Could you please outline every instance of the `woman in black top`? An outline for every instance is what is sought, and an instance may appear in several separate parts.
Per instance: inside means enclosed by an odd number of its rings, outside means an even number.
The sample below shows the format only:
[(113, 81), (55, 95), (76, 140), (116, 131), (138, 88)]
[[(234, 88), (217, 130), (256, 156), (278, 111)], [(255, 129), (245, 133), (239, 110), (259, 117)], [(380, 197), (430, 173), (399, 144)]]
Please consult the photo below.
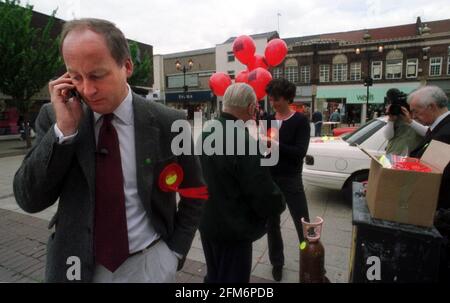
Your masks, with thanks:
[[(288, 105), (292, 103), (296, 93), (296, 86), (292, 83), (285, 79), (274, 79), (267, 85), (266, 90), (272, 107), (275, 111), (275, 114), (268, 117), (268, 128), (272, 127), (271, 123), (277, 123), (280, 127), (278, 133), (278, 142), (272, 142), (272, 144), (278, 144), (279, 150), (279, 160), (277, 165), (271, 167), (271, 173), (274, 180), (285, 196), (288, 207), (297, 231), (298, 236), (300, 243), (304, 240), (301, 222), (302, 217), (309, 221), (309, 216), (306, 198), (302, 181), (302, 175), (303, 159), (305, 156), (308, 148), (310, 137), (310, 125), (307, 118), (302, 114), (292, 110)], [(275, 280), (280, 281), (282, 277), (282, 270), (284, 263), (283, 242), (280, 227), (280, 214), (270, 219), (268, 225), (268, 243), (270, 260), (273, 267), (272, 273)]]

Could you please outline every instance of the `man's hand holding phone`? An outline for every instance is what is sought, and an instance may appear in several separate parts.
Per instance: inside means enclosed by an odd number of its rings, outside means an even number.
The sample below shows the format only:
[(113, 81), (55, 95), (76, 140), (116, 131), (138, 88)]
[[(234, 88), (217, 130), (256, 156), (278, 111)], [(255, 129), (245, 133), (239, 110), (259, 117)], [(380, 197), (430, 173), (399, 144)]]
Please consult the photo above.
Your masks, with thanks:
[(68, 73), (66, 73), (58, 78), (49, 82), (49, 90), (56, 117), (56, 123), (59, 129), (63, 134), (65, 136), (69, 136), (76, 133), (83, 114), (83, 111), (80, 96), (76, 93), (76, 89)]

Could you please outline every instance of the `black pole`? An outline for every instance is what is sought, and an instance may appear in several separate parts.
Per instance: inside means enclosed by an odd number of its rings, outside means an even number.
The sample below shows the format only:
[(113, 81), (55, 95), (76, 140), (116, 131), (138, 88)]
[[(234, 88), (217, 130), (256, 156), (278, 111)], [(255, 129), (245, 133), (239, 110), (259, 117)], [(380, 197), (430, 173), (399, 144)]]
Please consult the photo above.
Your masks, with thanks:
[(366, 121), (370, 120), (368, 119), (369, 109), (369, 87), (371, 86), (367, 85), (367, 92), (366, 107)]

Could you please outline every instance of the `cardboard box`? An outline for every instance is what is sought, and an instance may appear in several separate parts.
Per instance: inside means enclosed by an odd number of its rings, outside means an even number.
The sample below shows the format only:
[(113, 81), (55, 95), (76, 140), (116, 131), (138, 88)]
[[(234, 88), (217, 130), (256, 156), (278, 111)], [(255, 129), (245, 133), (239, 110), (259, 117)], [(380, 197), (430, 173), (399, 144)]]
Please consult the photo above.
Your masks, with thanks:
[(372, 158), (367, 188), (366, 198), (370, 212), (374, 218), (408, 224), (430, 227), (432, 226), (437, 204), (441, 180), (443, 171), (450, 161), (450, 145), (437, 141), (433, 140), (427, 148), (420, 161), (430, 167), (433, 171), (429, 173), (399, 170), (384, 168), (376, 157), (361, 149)]

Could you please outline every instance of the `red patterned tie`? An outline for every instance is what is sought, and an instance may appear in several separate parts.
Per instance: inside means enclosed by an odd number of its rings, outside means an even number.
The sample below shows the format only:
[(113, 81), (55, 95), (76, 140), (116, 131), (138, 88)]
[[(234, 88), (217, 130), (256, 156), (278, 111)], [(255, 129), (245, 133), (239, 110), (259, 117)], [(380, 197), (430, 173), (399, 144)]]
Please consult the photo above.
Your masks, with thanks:
[(124, 185), (118, 136), (116, 131), (110, 120), (114, 119), (114, 114), (108, 114), (103, 116), (103, 123), (99, 132), (96, 157), (95, 228), (95, 252), (96, 262), (113, 272), (129, 257), (129, 249), (127, 223), (125, 205)]

